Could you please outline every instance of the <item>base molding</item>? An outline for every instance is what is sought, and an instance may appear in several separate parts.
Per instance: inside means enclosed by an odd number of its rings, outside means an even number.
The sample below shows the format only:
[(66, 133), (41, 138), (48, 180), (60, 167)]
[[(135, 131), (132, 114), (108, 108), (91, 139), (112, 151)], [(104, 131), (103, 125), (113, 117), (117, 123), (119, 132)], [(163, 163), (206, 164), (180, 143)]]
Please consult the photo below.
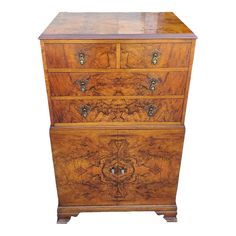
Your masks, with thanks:
[(76, 217), (79, 213), (84, 212), (108, 212), (135, 211), (155, 211), (157, 215), (163, 215), (164, 219), (168, 222), (177, 222), (177, 217), (176, 219), (177, 211), (177, 206), (175, 205), (122, 205), (124, 206), (121, 205), (117, 206), (58, 206), (58, 218), (57, 223), (60, 224), (65, 224), (69, 222), (71, 218), (71, 216), (75, 216)]

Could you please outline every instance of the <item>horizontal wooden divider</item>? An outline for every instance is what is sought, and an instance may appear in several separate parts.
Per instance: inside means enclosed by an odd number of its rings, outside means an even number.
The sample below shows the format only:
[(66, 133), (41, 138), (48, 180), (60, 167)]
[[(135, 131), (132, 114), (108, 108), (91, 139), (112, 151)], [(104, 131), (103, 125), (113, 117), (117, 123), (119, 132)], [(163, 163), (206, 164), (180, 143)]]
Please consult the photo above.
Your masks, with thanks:
[(99, 69), (82, 69), (64, 68), (53, 68), (47, 69), (47, 72), (51, 73), (55, 73), (59, 72), (63, 73), (63, 72), (67, 73), (80, 72), (86, 73), (87, 72), (91, 73), (94, 72), (100, 73), (102, 72), (106, 73), (113, 72), (119, 73), (123, 72), (127, 73), (128, 72), (162, 72), (177, 71), (175, 72), (182, 71), (187, 71), (190, 69), (187, 67), (181, 67), (179, 68), (161, 68), (137, 69)]
[(136, 99), (183, 99), (184, 97), (184, 95), (165, 95), (161, 96), (51, 96), (51, 99), (56, 100), (78, 100), (83, 99), (81, 100), (96, 99), (94, 100), (101, 99)]
[(131, 44), (140, 43), (144, 44), (147, 43), (191, 43), (192, 41), (192, 39), (157, 39), (140, 40), (128, 39), (127, 40), (123, 39), (114, 39), (116, 40), (110, 39), (106, 40), (100, 39), (95, 40), (91, 39), (87, 39), (75, 40), (71, 39), (67, 40), (59, 39), (50, 39), (48, 40), (46, 39), (41, 41), (45, 43), (46, 44), (69, 44), (71, 43), (76, 44), (74, 43), (81, 44), (86, 43), (86, 44), (90, 43), (92, 44), (97, 43), (95, 44), (110, 43), (127, 43)]

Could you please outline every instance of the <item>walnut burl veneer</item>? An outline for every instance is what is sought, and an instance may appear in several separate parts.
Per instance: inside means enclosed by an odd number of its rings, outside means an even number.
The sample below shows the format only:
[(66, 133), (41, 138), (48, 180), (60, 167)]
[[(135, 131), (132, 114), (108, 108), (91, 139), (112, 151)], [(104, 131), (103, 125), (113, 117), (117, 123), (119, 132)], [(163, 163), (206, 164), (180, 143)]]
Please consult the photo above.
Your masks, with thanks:
[(163, 215), (168, 222), (175, 222), (177, 213), (176, 197), (185, 131), (184, 122), (196, 37), (189, 28), (172, 13), (59, 13), (40, 37), (51, 122), (50, 134), (59, 203), (58, 208), (58, 223), (67, 223), (72, 216), (76, 216), (81, 212), (114, 211), (154, 211), (159, 215)]

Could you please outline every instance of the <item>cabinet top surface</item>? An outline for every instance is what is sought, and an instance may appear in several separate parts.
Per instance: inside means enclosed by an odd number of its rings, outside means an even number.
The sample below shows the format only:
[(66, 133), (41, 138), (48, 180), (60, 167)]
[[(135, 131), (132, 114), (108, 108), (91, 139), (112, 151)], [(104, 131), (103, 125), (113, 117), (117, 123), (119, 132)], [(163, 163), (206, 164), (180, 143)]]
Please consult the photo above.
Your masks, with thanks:
[(151, 39), (174, 38), (193, 39), (197, 37), (193, 33), (173, 12), (150, 13), (145, 13), (138, 12), (128, 13), (72, 13), (60, 12), (42, 34), (40, 35), (39, 39)]

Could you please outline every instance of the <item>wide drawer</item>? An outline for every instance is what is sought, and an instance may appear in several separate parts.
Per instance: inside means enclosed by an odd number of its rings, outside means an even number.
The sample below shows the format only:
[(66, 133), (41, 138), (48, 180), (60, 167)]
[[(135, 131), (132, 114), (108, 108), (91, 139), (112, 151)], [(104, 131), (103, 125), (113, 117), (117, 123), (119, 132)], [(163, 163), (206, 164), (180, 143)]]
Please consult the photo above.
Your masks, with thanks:
[(184, 95), (186, 83), (187, 76), (187, 72), (159, 72), (157, 73), (49, 73), (48, 76), (51, 94), (53, 96), (131, 96), (154, 95)]
[(181, 122), (182, 114), (183, 103), (183, 99), (124, 99), (73, 99), (60, 100), (54, 99), (52, 100), (53, 110), (53, 117), (55, 123), (65, 123), (88, 122), (157, 122)]
[(170, 130), (84, 130), (73, 128), (50, 128), (53, 157), (59, 200), (61, 206), (71, 205), (95, 205), (156, 204), (163, 204), (174, 205), (179, 173), (184, 135), (184, 129)]
[(102, 69), (115, 68), (116, 66), (116, 44), (73, 44), (67, 43), (65, 44), (45, 44), (46, 63), (48, 68), (78, 68), (82, 69), (89, 68), (98, 68)]
[(121, 68), (165, 68), (170, 67), (174, 68), (179, 67), (188, 67), (189, 63), (191, 48), (191, 43), (159, 43), (157, 44), (121, 44)]

